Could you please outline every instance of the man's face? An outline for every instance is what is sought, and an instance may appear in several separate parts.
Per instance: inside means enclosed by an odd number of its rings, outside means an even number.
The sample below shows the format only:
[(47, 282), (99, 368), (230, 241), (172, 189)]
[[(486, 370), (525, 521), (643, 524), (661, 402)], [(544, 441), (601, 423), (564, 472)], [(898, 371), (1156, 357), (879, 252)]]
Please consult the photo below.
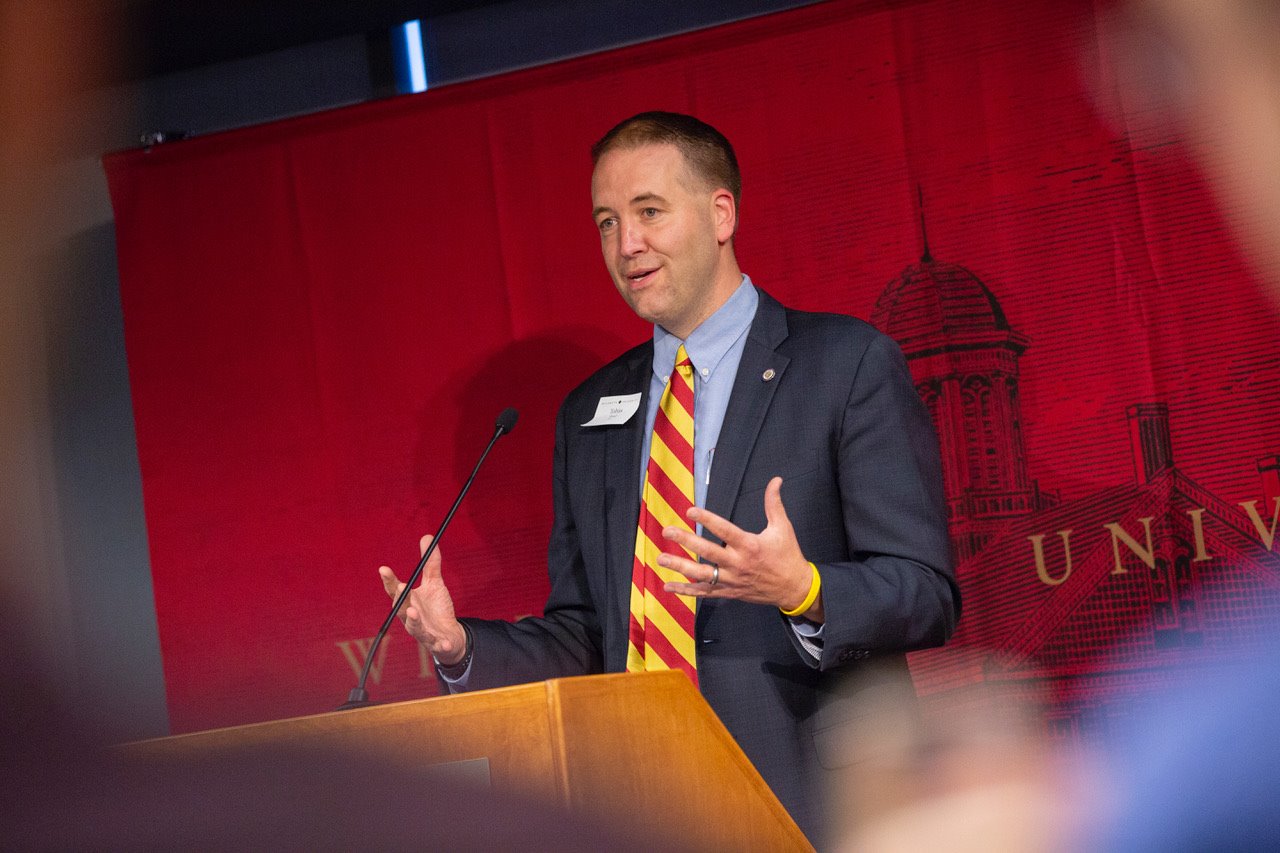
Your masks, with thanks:
[(683, 339), (718, 307), (724, 297), (726, 244), (732, 236), (735, 212), (731, 193), (710, 188), (690, 172), (679, 149), (669, 144), (652, 144), (608, 151), (598, 160), (592, 179), (593, 214), (600, 234), (604, 261), (620, 294), (636, 314)]

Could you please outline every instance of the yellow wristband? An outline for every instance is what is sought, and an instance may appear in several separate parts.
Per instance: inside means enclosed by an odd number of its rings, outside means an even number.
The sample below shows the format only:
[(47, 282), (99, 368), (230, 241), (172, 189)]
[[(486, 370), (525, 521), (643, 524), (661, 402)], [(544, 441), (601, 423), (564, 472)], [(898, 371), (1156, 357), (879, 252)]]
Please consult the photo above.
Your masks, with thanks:
[(811, 562), (809, 564), (812, 569), (812, 576), (811, 585), (807, 594), (803, 601), (794, 610), (787, 610), (780, 607), (781, 612), (786, 616), (791, 617), (799, 616), (808, 610), (814, 603), (817, 599), (821, 588), (821, 577), (815, 564)]

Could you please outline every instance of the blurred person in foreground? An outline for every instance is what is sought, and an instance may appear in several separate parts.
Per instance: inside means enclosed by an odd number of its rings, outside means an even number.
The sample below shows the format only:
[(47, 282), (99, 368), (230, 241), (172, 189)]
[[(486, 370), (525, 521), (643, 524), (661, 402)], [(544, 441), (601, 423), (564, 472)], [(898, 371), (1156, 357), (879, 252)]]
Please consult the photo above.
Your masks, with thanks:
[(955, 853), (1065, 853), (1084, 849), (1081, 830), (1098, 806), (1095, 787), (1085, 783), (1094, 762), (1088, 756), (1064, 754), (1045, 737), (1038, 703), (1015, 702), (986, 685), (975, 684), (942, 703), (935, 701), (921, 714), (915, 699), (871, 670), (846, 686), (858, 707), (857, 725), (845, 729), (837, 749), (842, 758), (830, 793), (835, 849), (843, 853), (911, 853), (941, 849)]
[(636, 835), (624, 838), (553, 806), (459, 786), (427, 795), (423, 775), (362, 754), (282, 745), (241, 752), (221, 751), (153, 759), (104, 746), (105, 732), (113, 728), (100, 709), (77, 701), (74, 669), (49, 651), (68, 641), (61, 628), (71, 608), (52, 539), (55, 488), (48, 436), (47, 340), (43, 329), (56, 292), (38, 255), (49, 233), (60, 233), (62, 211), (49, 196), (49, 172), (72, 145), (85, 119), (74, 110), (75, 96), (107, 79), (122, 31), (115, 16), (122, 4), (87, 0), (0, 0), (0, 650), (0, 849), (9, 850), (569, 850), (661, 850), (670, 842)]
[(0, 724), (0, 850), (325, 850), (572, 851), (672, 849), (672, 842), (655, 831), (623, 834), (555, 805), (456, 781), (446, 787), (420, 770), (378, 758), (359, 748), (337, 749), (282, 742), (241, 749), (190, 749), (177, 742), (163, 754), (104, 748), (93, 709), (73, 708), (41, 677), (20, 631), (22, 620), (0, 598), (0, 680), (3, 684)]
[[(1280, 311), (1280, 0), (1131, 0), (1113, 8), (1102, 30), (1120, 93), (1161, 114), (1187, 143), (1212, 185), (1226, 218), (1260, 277), (1272, 311)], [(1119, 742), (1108, 796), (1110, 815), (1088, 848), (1119, 853), (1258, 850), (1275, 848), (1280, 817), (1280, 748), (1274, 735), (1274, 709), (1280, 699), (1280, 635), (1274, 633), (1265, 647), (1244, 664), (1230, 664), (1191, 687), (1173, 690), (1153, 701)]]

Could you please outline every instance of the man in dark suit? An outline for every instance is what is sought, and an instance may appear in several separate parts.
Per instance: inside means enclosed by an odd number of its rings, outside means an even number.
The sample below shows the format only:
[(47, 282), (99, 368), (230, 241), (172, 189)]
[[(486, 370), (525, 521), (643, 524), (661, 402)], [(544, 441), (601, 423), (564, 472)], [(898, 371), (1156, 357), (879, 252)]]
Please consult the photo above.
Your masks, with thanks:
[[(839, 762), (839, 732), (851, 705), (839, 699), (840, 675), (871, 668), (900, 685), (910, 685), (903, 652), (945, 642), (958, 616), (958, 596), (951, 568), (936, 438), (897, 345), (852, 317), (791, 311), (757, 288), (738, 269), (733, 246), (741, 181), (731, 146), (718, 131), (692, 117), (648, 112), (621, 123), (596, 144), (591, 196), (605, 261), (618, 291), (638, 315), (656, 324), (654, 338), (605, 366), (569, 395), (559, 412), (554, 469), (555, 520), (548, 554), (552, 589), (543, 617), (516, 622), (456, 620), (436, 552), (401, 615), (410, 633), (431, 652), (449, 689), (474, 689), (561, 676), (627, 669), (633, 569), (643, 479), (658, 402), (681, 347), (691, 358), (694, 373), (693, 464), (697, 494), (686, 527), (667, 525), (661, 567), (669, 573), (666, 590), (696, 598), (696, 681), (709, 702), (807, 835), (820, 838), (824, 771)], [(391, 570), (381, 568), (384, 585), (393, 598), (403, 588)]]

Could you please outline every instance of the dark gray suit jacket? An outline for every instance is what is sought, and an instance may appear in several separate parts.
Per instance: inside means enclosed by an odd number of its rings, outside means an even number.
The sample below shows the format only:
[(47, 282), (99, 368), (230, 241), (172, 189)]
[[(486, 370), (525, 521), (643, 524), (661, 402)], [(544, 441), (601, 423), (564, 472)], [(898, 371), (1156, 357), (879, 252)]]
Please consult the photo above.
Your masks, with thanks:
[[(824, 770), (839, 763), (830, 735), (848, 715), (848, 704), (838, 698), (841, 677), (873, 658), (908, 680), (903, 651), (942, 644), (952, 632), (960, 607), (951, 564), (936, 437), (898, 346), (867, 324), (849, 317), (791, 311), (762, 292), (719, 437), (706, 507), (753, 533), (765, 528), (763, 491), (772, 476), (783, 476), (782, 498), (804, 554), (820, 568), (826, 621), (821, 659), (803, 652), (788, 621), (775, 607), (717, 599), (701, 601), (696, 622), (699, 682), (707, 700), (805, 832), (818, 841)], [(558, 416), (554, 465), (554, 523), (549, 548), (550, 596), (543, 616), (514, 623), (466, 619), (474, 649), (467, 690), (625, 668), (628, 634), (628, 601), (639, 504), (643, 420), (652, 367), (651, 340), (607, 364), (568, 396)], [(601, 396), (644, 394), (638, 413), (624, 425), (586, 428)]]

